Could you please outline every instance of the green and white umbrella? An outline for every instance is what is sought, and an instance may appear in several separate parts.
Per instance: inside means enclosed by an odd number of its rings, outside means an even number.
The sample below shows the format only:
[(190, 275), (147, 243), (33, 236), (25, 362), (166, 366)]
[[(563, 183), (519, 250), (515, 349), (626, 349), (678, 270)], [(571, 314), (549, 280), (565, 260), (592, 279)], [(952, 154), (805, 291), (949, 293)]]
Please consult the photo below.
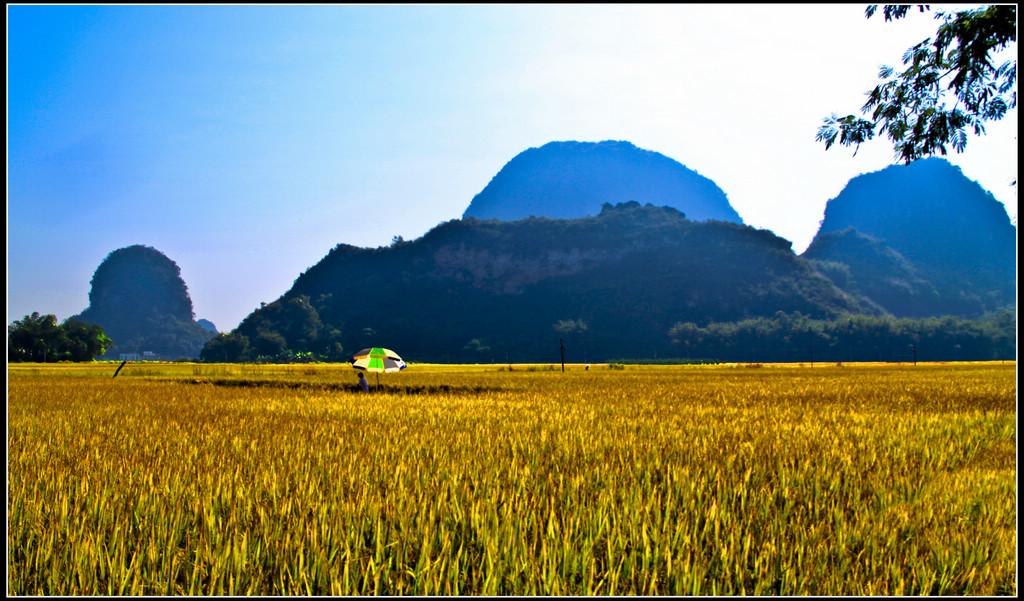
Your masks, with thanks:
[(363, 349), (356, 354), (348, 361), (354, 368), (372, 372), (383, 372), (387, 373), (399, 371), (407, 367), (404, 361), (393, 351), (389, 349), (377, 347)]
[(404, 361), (393, 351), (389, 349), (377, 347), (363, 349), (356, 354), (348, 361), (354, 368), (371, 372), (377, 372), (377, 384), (379, 387), (379, 372), (397, 372), (407, 367)]

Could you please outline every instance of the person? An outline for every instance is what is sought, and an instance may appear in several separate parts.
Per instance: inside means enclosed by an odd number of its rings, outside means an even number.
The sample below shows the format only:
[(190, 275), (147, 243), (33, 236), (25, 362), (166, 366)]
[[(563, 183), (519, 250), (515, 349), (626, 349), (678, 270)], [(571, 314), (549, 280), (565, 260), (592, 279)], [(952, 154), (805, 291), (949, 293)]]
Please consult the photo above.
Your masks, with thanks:
[(359, 385), (360, 389), (364, 392), (368, 392), (369, 388), (368, 387), (368, 383), (364, 376), (364, 375), (361, 371), (358, 376), (359, 378)]

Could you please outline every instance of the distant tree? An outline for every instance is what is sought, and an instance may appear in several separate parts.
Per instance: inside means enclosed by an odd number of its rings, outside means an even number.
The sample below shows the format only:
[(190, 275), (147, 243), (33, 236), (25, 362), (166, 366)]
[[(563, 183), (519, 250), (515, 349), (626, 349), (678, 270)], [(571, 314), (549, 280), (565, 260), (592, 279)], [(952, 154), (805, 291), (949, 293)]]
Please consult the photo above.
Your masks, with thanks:
[(587, 323), (581, 319), (577, 320), (568, 319), (566, 320), (560, 320), (551, 327), (556, 331), (563, 334), (576, 334), (585, 333), (589, 327)]
[(71, 319), (58, 326), (55, 315), (40, 315), (37, 311), (14, 322), (8, 326), (8, 362), (23, 362), (90, 361), (103, 354), (112, 344), (111, 340), (105, 335), (102, 327)]
[[(984, 123), (1001, 119), (1008, 110), (1016, 107), (1016, 59), (1007, 61), (998, 66), (993, 63), (993, 55), (1016, 41), (1016, 5), (994, 5), (970, 10), (935, 13), (941, 22), (934, 38), (928, 38), (907, 50), (903, 57), (905, 71), (897, 72), (891, 67), (883, 66), (879, 73), (880, 82), (869, 94), (861, 113), (872, 115), (870, 120), (850, 115), (841, 118), (834, 114), (823, 120), (815, 139), (825, 144), (826, 150), (837, 141), (842, 145), (856, 147), (883, 132), (891, 139), (898, 158), (908, 164), (917, 159), (937, 154), (946, 155), (948, 144), (959, 153), (966, 147), (968, 128), (978, 135), (984, 134)], [(883, 12), (886, 21), (903, 18), (912, 7), (908, 5), (885, 5)], [(878, 9), (878, 5), (868, 5), (865, 17), (870, 18)], [(921, 12), (928, 10), (928, 6), (918, 6)]]
[(462, 350), (477, 354), (484, 354), (491, 351), (491, 347), (486, 345), (480, 338), (474, 338), (465, 345)]
[(691, 347), (696, 347), (703, 339), (707, 332), (701, 329), (695, 324), (691, 322), (681, 322), (675, 324), (669, 331), (669, 336), (673, 345), (682, 345), (686, 350), (687, 358), (690, 358)]
[(67, 319), (62, 326), (65, 336), (64, 359), (72, 361), (90, 361), (104, 354), (112, 345), (112, 341), (106, 336), (102, 327), (94, 324), (90, 324), (74, 319)]
[(275, 332), (260, 331), (252, 341), (252, 349), (255, 355), (261, 357), (274, 358), (286, 352), (287, 348), (287, 343), (283, 335)]
[(200, 359), (204, 362), (211, 363), (244, 362), (249, 360), (250, 346), (248, 337), (237, 333), (227, 333), (218, 335), (207, 342), (200, 353)]
[(337, 359), (341, 351), (339, 329), (323, 323), (316, 308), (310, 301), (309, 296), (301, 295), (287, 299), (279, 299), (271, 303), (262, 303), (259, 309), (245, 318), (235, 332), (246, 337), (251, 343), (251, 358), (262, 357), (266, 360), (286, 360), (298, 353), (311, 353), (319, 359)]
[(55, 316), (51, 314), (40, 315), (37, 311), (8, 325), (8, 362), (28, 361), (37, 362), (56, 361), (55, 352), (60, 343), (60, 339), (63, 335)]

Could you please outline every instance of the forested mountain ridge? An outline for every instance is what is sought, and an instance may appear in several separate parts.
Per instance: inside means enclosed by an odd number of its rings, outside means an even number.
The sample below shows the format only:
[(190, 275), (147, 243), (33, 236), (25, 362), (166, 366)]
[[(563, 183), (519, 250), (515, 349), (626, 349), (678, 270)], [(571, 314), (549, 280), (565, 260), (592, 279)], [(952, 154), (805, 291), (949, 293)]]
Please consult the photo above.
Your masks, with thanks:
[(929, 158), (906, 165), (898, 165), (853, 178), (839, 195), (828, 202), (818, 234), (802, 256), (819, 262), (822, 271), (848, 292), (860, 292), (897, 317), (948, 315), (975, 317), (1016, 303), (1016, 231), (1000, 202), (944, 159)]
[(464, 218), (515, 220), (531, 217), (573, 218), (597, 215), (604, 204), (616, 204), (629, 201), (677, 208), (694, 221), (715, 220), (744, 223), (730, 204), (725, 193), (711, 180), (660, 153), (639, 148), (626, 141), (583, 142), (565, 141), (551, 143), (524, 151), (511, 159), (473, 199), (463, 214)]
[(784, 312), (823, 318), (874, 311), (845, 294), (792, 251), (790, 242), (764, 230), (719, 221), (693, 222), (676, 209), (631, 202), (605, 206), (597, 216), (574, 219), (535, 218), (513, 221), (463, 219), (441, 224), (418, 240), (370, 250), (340, 244), (301, 276), (282, 298), (255, 311), (236, 329), (264, 353), (292, 349), (323, 354), (338, 346), (347, 349), (400, 340), (403, 356), (419, 361), (489, 359), (532, 361), (556, 348), (560, 337), (586, 338), (591, 361), (641, 352), (642, 356), (669, 356), (674, 350), (668, 331), (678, 321), (732, 321)]
[[(562, 155), (566, 182), (550, 182), (560, 172), (552, 158), (510, 162), (487, 188), (505, 193), (477, 195), (464, 218), (442, 223), (415, 241), (396, 240), (390, 247), (360, 248), (341, 243), (303, 274), (283, 296), (251, 313), (230, 336), (220, 336), (204, 348), (205, 360), (302, 359), (345, 360), (348, 353), (370, 345), (394, 345), (410, 361), (529, 362), (555, 360), (561, 340), (576, 351), (575, 360), (601, 361), (626, 357), (700, 356), (733, 360), (801, 361), (814, 355), (842, 360), (909, 360), (912, 348), (933, 359), (1006, 358), (1015, 355), (1015, 229), (996, 200), (943, 159), (931, 159), (856, 177), (838, 197), (829, 201), (816, 240), (798, 257), (790, 242), (771, 233), (728, 220), (695, 220), (677, 208), (634, 201), (603, 203), (595, 212), (576, 201), (595, 199), (594, 177), (575, 160), (593, 152), (619, 152), (657, 162), (671, 160), (622, 142), (558, 143), (522, 153)], [(530, 206), (526, 199), (548, 198), (556, 217), (510, 217)], [(491, 215), (487, 220), (467, 216), (478, 210)], [(582, 212), (575, 217), (557, 216), (563, 210)]]

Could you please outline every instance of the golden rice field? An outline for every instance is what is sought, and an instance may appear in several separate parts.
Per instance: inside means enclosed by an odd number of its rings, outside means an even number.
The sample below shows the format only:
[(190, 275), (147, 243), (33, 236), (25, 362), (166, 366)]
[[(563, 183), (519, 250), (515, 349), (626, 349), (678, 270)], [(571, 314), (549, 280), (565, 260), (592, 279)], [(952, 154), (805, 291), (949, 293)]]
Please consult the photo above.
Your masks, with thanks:
[(116, 365), (8, 365), (8, 595), (156, 594), (272, 595), (276, 594), (575, 595), (664, 594), (889, 595), (1016, 595), (1016, 364), (1011, 364), (626, 367), (558, 368), (414, 365), (401, 373), (380, 375), (381, 390), (357, 393), (355, 376), (347, 366), (129, 364), (113, 379)]

